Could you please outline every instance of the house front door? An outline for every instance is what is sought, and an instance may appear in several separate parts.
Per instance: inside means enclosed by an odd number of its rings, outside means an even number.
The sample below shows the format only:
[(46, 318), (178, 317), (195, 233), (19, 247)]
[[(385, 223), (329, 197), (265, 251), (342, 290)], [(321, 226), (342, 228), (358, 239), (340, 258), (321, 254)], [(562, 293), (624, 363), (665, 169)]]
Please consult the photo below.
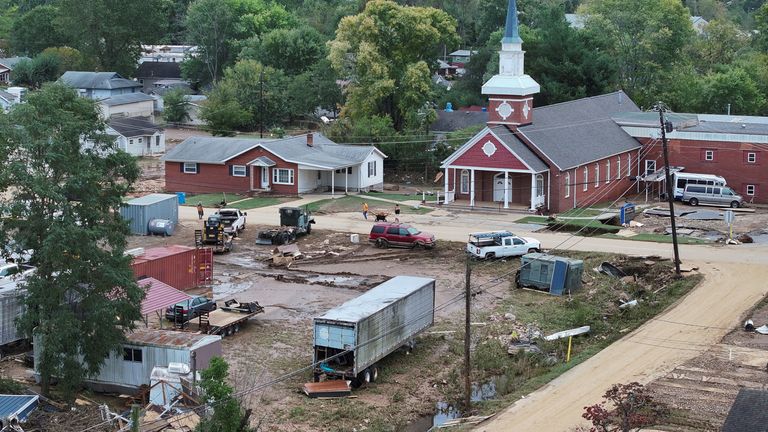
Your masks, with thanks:
[[(504, 202), (505, 189), (504, 174), (502, 173), (494, 176), (493, 200), (497, 202)], [(508, 194), (510, 203), (512, 200), (512, 178), (508, 177), (506, 186), (509, 191)]]
[(261, 167), (261, 188), (264, 189), (269, 189), (269, 167)]

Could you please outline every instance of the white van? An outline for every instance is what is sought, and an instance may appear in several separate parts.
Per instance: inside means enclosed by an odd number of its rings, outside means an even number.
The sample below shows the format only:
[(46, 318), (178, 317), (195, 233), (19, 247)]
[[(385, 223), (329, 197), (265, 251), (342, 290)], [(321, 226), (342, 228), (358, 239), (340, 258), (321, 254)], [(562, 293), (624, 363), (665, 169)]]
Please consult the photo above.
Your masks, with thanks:
[(681, 200), (686, 186), (690, 184), (694, 185), (713, 186), (726, 186), (726, 181), (724, 177), (708, 174), (686, 173), (680, 171), (672, 173), (674, 189), (673, 192), (675, 200)]
[(683, 192), (682, 201), (694, 206), (701, 204), (720, 205), (730, 206), (732, 208), (737, 208), (742, 206), (744, 201), (742, 196), (737, 194), (727, 187), (709, 186), (698, 185), (692, 184), (688, 184)]

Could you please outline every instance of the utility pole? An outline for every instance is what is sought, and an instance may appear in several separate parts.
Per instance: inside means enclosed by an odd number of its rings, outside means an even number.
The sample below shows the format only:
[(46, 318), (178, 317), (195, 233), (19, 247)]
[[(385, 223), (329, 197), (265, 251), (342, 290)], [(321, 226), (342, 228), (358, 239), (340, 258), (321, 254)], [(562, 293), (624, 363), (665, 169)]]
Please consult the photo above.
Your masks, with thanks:
[(260, 93), (260, 105), (259, 122), (260, 138), (263, 138), (264, 110), (264, 98), (263, 73), (263, 69), (259, 73)]
[(668, 154), (668, 145), (666, 135), (667, 128), (672, 132), (672, 124), (665, 122), (664, 117), (665, 106), (662, 102), (658, 102), (656, 106), (659, 112), (663, 151), (665, 170), (665, 175), (666, 193), (669, 206), (672, 234), (674, 255), (675, 271), (677, 276), (681, 276), (680, 267), (680, 261), (678, 247), (678, 243), (674, 205), (672, 178), (670, 174)]
[(471, 372), (470, 353), (470, 338), (471, 334), (470, 327), (470, 313), (471, 295), (470, 278), (471, 274), (470, 259), (468, 255), (466, 259), (465, 282), (465, 324), (464, 357), (465, 379), (465, 399), (464, 403), (466, 412), (469, 412), (471, 405), (471, 381), (470, 376)]
[(139, 416), (140, 410), (138, 405), (134, 404), (131, 408), (131, 429), (130, 427), (131, 432), (139, 432), (140, 428), (140, 421)]

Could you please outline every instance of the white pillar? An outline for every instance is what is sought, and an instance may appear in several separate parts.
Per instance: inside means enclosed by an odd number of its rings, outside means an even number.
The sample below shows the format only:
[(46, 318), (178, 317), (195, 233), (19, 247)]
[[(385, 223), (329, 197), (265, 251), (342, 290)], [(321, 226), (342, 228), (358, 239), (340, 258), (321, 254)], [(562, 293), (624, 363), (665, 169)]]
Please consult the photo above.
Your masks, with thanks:
[(536, 174), (532, 172), (531, 177), (531, 205), (530, 210), (535, 210), (535, 200), (537, 196), (536, 185)]
[(508, 171), (504, 171), (504, 208), (507, 209), (509, 208), (509, 197), (508, 176)]
[(351, 168), (347, 167), (349, 168), (345, 168), (344, 172), (345, 184), (345, 195), (349, 194), (348, 193), (348, 174), (349, 176), (348, 170)]
[(448, 177), (449, 173), (449, 169), (445, 167), (445, 171), (444, 176), (445, 176), (444, 181), (444, 191), (446, 195), (450, 191), (448, 190), (449, 186), (449, 181)]
[(475, 170), (471, 168), (470, 173), (470, 206), (474, 208), (475, 202)]
[(331, 192), (332, 198), (335, 197), (335, 172), (334, 170), (330, 170), (331, 180)]

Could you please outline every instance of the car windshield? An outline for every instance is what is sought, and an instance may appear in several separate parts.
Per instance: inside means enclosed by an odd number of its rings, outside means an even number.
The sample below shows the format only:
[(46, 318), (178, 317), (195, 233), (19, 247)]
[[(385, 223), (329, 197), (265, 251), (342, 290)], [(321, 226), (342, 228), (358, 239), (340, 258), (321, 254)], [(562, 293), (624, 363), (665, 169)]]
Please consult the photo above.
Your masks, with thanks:
[(734, 193), (730, 188), (724, 188), (726, 187), (722, 188), (722, 195), (726, 195), (730, 196), (735, 194)]
[(412, 227), (408, 227), (407, 230), (409, 234), (414, 235), (420, 234), (420, 231), (417, 229)]

